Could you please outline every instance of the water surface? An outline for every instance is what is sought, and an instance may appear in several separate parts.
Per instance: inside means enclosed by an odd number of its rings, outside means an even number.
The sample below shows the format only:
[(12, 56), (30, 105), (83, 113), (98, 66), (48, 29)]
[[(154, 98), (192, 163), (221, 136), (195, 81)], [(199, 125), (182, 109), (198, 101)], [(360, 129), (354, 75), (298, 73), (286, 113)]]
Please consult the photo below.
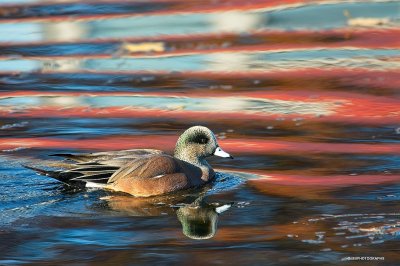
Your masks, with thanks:
[[(363, 261), (353, 261), (352, 257), (369, 257), (376, 264), (395, 265), (399, 262), (400, 216), (399, 206), (400, 194), (400, 72), (400, 4), (396, 1), (209, 1), (86, 2), (69, 1), (57, 2), (33, 1), (0, 1), (0, 209), (0, 265), (34, 264), (111, 265), (187, 264), (270, 265), (359, 265)], [(205, 187), (159, 197), (142, 199), (95, 189), (73, 188), (34, 173), (22, 165), (58, 159), (47, 155), (62, 152), (85, 152), (139, 148), (154, 148), (172, 152), (180, 132), (193, 125), (205, 125), (216, 133), (221, 146), (236, 159), (210, 158), (209, 162), (217, 171), (216, 180)]]

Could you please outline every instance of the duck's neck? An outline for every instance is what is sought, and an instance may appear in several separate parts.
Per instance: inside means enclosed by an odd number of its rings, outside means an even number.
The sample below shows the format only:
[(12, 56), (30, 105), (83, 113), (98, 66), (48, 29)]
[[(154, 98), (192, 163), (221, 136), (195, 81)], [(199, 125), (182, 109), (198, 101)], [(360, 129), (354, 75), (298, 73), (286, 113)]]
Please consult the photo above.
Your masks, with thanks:
[(199, 167), (201, 169), (202, 173), (201, 179), (206, 182), (210, 180), (211, 177), (212, 179), (214, 175), (214, 171), (204, 157), (203, 158), (199, 157), (193, 155), (193, 152), (190, 151), (185, 149), (181, 149), (177, 148), (178, 149), (175, 149), (174, 157), (178, 159)]
[(193, 155), (192, 152), (189, 151), (184, 149), (176, 149), (174, 155), (174, 157), (187, 162), (191, 164), (195, 165), (199, 167), (205, 167), (210, 168), (210, 166), (206, 160), (204, 159), (206, 158), (200, 158), (196, 156)]

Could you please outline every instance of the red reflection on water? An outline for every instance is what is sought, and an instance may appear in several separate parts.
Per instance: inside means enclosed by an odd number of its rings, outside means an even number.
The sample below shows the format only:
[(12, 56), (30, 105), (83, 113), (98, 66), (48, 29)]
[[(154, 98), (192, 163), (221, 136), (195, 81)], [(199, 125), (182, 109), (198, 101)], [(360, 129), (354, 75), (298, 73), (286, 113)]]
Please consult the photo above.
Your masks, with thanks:
[[(393, 103), (398, 104), (400, 100), (381, 96), (380, 97), (361, 93), (345, 92), (321, 91), (317, 92), (301, 89), (290, 91), (290, 93), (283, 91), (239, 91), (232, 90), (230, 91), (224, 91), (223, 96), (219, 90), (211, 90), (199, 91), (195, 90), (190, 93), (190, 98), (211, 98), (211, 97), (229, 102), (229, 98), (225, 99), (227, 97), (232, 97), (251, 98), (248, 100), (271, 100), (294, 101), (299, 101), (307, 103), (311, 103), (315, 102), (319, 103), (323, 101), (327, 103), (332, 102), (350, 102), (354, 105), (360, 104), (360, 105), (373, 103), (379, 100), (379, 104), (386, 108), (386, 102), (389, 106)], [(20, 91), (0, 92), (0, 98), (17, 97), (62, 97), (76, 97), (80, 96), (87, 97), (94, 97), (98, 96), (107, 97), (122, 97), (126, 96), (131, 97), (135, 96), (158, 97), (188, 97), (188, 92), (177, 92), (165, 90), (154, 92), (142, 92), (138, 93), (134, 92), (130, 93), (124, 92), (63, 92), (38, 91), (30, 90), (32, 91)]]
[[(400, 144), (366, 144), (344, 143), (327, 143), (282, 141), (270, 140), (240, 139), (228, 139), (226, 140), (219, 140), (220, 145), (225, 149), (231, 153), (256, 153), (254, 154), (291, 152), (296, 153), (343, 153), (366, 154), (400, 154)], [(97, 150), (115, 150), (135, 148), (153, 148), (172, 151), (178, 136), (154, 136), (148, 135), (142, 136), (128, 137), (124, 136), (97, 138), (99, 139), (84, 139), (76, 140), (48, 138), (2, 138), (0, 144), (0, 149), (10, 149), (19, 147), (42, 148), (90, 149)]]
[(309, 121), (314, 120), (321, 122), (343, 122), (354, 123), (387, 124), (398, 123), (399, 119), (399, 101), (389, 99), (381, 102), (376, 102), (364, 100), (355, 100), (355, 102), (347, 102), (344, 106), (341, 102), (335, 109), (335, 113), (326, 115), (284, 114), (279, 113), (241, 112), (218, 112), (200, 111), (148, 109), (128, 106), (122, 107), (95, 108), (85, 107), (75, 107), (71, 108), (67, 107), (52, 107), (46, 106), (12, 110), (8, 107), (0, 108), (0, 116), (9, 117), (73, 117), (88, 118), (92, 117), (117, 118), (146, 118), (151, 117), (184, 119), (192, 121), (202, 121), (217, 120), (222, 118), (236, 120), (240, 119), (247, 120), (257, 120), (263, 122), (281, 118), (283, 116), (287, 119), (296, 119), (300, 117)]
[[(275, 184), (291, 186), (308, 186), (337, 187), (355, 185), (369, 185), (400, 181), (400, 175), (382, 175), (384, 174), (376, 175), (332, 175), (326, 176), (298, 175), (265, 174), (264, 178), (256, 179), (252, 179), (247, 181), (261, 187), (264, 183), (266, 187), (270, 184)], [(269, 187), (268, 190), (272, 190)]]
[(332, 199), (338, 202), (338, 200), (334, 194), (336, 192), (347, 187), (352, 187), (352, 186), (369, 188), (372, 189), (377, 185), (388, 185), (400, 182), (400, 175), (377, 174), (375, 175), (368, 174), (356, 175), (316, 175), (313, 173), (298, 171), (300, 174), (291, 174), (287, 175), (283, 174), (272, 174), (261, 171), (251, 171), (261, 178), (248, 180), (247, 184), (263, 194), (282, 197), (299, 198), (305, 200), (325, 200)]
[[(7, 20), (7, 22), (38, 21), (65, 21), (66, 17), (74, 16), (74, 20), (87, 20), (106, 19), (131, 16), (156, 15), (164, 14), (169, 15), (187, 13), (210, 13), (238, 10), (275, 9), (290, 5), (296, 5), (294, 6), (304, 5), (308, 3), (315, 3), (315, 1), (303, 0), (259, 0), (251, 1), (229, 0), (216, 1), (210, 0), (195, 0), (188, 1), (176, 0), (172, 1), (166, 0), (153, 0), (148, 5), (166, 2), (167, 6), (156, 9), (134, 12), (114, 14), (109, 10), (110, 13), (106, 13), (99, 15), (81, 13), (77, 15), (70, 11), (65, 15), (60, 15), (56, 12), (46, 12), (45, 16), (39, 11), (42, 9), (57, 9), (56, 3), (37, 3), (9, 4), (1, 8), (0, 12), (0, 16), (3, 16), (3, 20)], [(69, 4), (71, 10), (78, 8), (74, 6), (74, 0)], [(95, 2), (93, 3), (86, 3), (86, 5), (93, 5), (93, 9), (97, 8)], [(112, 5), (111, 1), (109, 4)]]
[[(244, 37), (239, 34), (226, 33), (216, 34), (212, 33), (191, 35), (173, 35), (142, 38), (106, 38), (90, 40), (85, 40), (80, 43), (75, 41), (75, 45), (91, 44), (95, 45), (108, 44), (119, 45), (121, 54), (126, 55), (141, 55), (147, 57), (153, 57), (177, 55), (200, 54), (209, 54), (217, 52), (236, 52), (247, 53), (268, 51), (272, 52), (302, 50), (307, 49), (347, 49), (352, 48), (385, 49), (398, 48), (400, 41), (400, 30), (396, 29), (336, 29), (338, 30), (316, 31), (302, 30), (294, 32), (278, 31), (262, 31), (250, 32)], [(57, 54), (46, 55), (46, 53), (30, 53), (22, 55), (23, 58), (28, 59), (45, 60), (71, 58), (83, 59), (96, 58), (112, 58), (116, 56), (109, 51), (109, 47), (102, 50), (97, 48), (98, 53), (94, 55), (93, 51), (89, 51), (77, 53), (65, 54), (61, 51)], [(12, 51), (24, 51), (42, 47), (45, 49), (52, 45), (55, 47), (66, 42), (44, 40), (40, 42), (19, 42), (12, 45)], [(158, 43), (164, 47), (158, 51), (146, 51), (135, 49), (136, 45), (145, 44)], [(6, 51), (10, 49), (10, 44), (2, 46), (0, 43), (0, 53), (4, 48)], [(0, 58), (9, 59), (9, 54), (3, 55), (0, 54)], [(245, 38), (252, 38), (253, 42), (245, 41)], [(133, 48), (129, 48), (131, 44)]]

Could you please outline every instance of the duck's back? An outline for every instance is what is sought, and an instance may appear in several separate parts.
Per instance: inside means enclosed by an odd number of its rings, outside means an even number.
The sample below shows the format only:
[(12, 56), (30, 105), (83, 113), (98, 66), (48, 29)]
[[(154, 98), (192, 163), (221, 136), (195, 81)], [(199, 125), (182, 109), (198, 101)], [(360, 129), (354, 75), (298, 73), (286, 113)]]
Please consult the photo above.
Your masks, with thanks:
[(159, 195), (175, 191), (200, 185), (205, 182), (201, 178), (203, 174), (201, 169), (195, 166), (166, 154), (158, 154), (150, 156), (135, 160), (124, 166), (114, 173), (108, 181), (107, 187), (116, 191), (122, 191), (137, 196), (148, 196)]
[(52, 156), (64, 157), (73, 161), (78, 165), (86, 165), (101, 164), (103, 165), (120, 167), (133, 160), (139, 159), (150, 156), (161, 154), (165, 154), (162, 150), (148, 149), (131, 149), (129, 150), (124, 150), (101, 152), (91, 153), (69, 154), (53, 154)]

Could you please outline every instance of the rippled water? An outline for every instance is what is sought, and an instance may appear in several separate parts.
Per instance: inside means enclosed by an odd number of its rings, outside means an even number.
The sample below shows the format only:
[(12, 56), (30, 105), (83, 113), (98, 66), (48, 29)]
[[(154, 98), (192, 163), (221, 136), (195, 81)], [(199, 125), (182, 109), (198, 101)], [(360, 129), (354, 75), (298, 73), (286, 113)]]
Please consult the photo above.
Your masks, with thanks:
[[(312, 265), (361, 264), (353, 257), (366, 257), (378, 260), (377, 264), (394, 265), (399, 263), (400, 215), (400, 90), (400, 4), (396, 1), (196, 1), (43, 1), (39, 0), (9, 1), (0, 1), (0, 255), (0, 264), (147, 265), (151, 264)], [(142, 199), (95, 189), (72, 188), (35, 173), (21, 165), (58, 159), (47, 155), (62, 152), (80, 152), (142, 148), (154, 148), (172, 152), (177, 138), (184, 129), (197, 124), (208, 126), (216, 133), (223, 149), (234, 155), (235, 159), (209, 158), (217, 173), (216, 180), (205, 187), (160, 197)]]

